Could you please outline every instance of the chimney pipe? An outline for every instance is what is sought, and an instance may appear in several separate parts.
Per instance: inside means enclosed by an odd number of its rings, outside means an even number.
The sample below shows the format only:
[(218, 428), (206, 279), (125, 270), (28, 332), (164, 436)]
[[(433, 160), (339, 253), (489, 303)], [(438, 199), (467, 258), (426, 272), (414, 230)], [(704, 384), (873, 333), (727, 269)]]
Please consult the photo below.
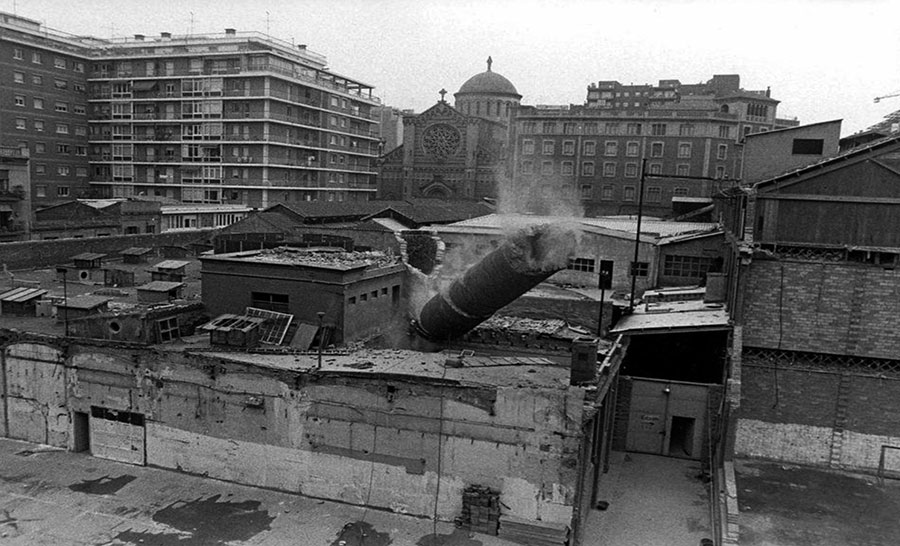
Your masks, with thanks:
[(134, 36), (134, 40), (137, 41), (144, 41), (145, 36), (141, 34), (135, 34)]
[(236, 29), (232, 28), (225, 28), (225, 32), (226, 36), (232, 36), (236, 35)]

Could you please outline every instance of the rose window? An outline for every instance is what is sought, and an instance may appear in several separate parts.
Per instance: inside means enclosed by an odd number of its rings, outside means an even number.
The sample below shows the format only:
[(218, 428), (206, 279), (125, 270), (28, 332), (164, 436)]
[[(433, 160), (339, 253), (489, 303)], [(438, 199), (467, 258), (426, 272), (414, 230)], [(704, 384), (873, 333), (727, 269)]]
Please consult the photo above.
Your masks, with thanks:
[(436, 124), (427, 128), (423, 135), (423, 145), (426, 152), (438, 158), (443, 159), (453, 155), (458, 149), (461, 141), (461, 137), (459, 131), (450, 125), (444, 124)]

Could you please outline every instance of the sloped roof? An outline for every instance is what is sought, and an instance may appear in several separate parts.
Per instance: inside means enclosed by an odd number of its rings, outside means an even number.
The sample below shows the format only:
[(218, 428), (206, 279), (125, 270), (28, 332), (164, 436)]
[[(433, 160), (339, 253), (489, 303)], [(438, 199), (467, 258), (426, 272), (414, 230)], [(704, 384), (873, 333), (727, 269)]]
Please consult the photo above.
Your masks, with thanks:
[(880, 149), (894, 147), (900, 144), (900, 133), (877, 139), (863, 145), (858, 146), (819, 160), (804, 166), (786, 171), (771, 178), (756, 183), (753, 187), (762, 188), (790, 178), (795, 178), (817, 170), (856, 160), (860, 160)]

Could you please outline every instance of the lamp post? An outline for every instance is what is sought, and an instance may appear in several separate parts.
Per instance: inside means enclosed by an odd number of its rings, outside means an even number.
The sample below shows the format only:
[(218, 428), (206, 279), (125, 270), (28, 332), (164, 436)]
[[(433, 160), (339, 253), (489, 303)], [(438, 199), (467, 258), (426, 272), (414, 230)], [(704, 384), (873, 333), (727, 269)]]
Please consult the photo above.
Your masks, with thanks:
[(63, 286), (64, 292), (64, 308), (63, 306), (64, 319), (65, 337), (69, 336), (68, 310), (67, 289), (67, 268), (63, 267), (57, 267), (56, 269), (57, 273), (62, 275)]

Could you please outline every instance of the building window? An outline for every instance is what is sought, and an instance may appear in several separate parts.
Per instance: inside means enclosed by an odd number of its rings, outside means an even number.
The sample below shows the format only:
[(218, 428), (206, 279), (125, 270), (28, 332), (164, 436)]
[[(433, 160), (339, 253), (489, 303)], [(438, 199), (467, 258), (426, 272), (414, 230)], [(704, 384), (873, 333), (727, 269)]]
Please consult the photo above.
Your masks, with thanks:
[(536, 133), (536, 123), (532, 121), (523, 122), (522, 127), (522, 132), (525, 134), (532, 134)]
[(156, 321), (159, 333), (159, 338), (161, 342), (166, 342), (175, 340), (179, 338), (180, 334), (177, 317), (170, 317)]
[(16, 118), (15, 121), (15, 125), (16, 129), (23, 130), (27, 129), (26, 128), (26, 119), (24, 118)]
[(552, 155), (554, 152), (554, 141), (550, 140), (544, 140), (542, 143), (542, 151), (543, 155)]
[(678, 164), (676, 167), (676, 172), (677, 176), (690, 176), (690, 164)]
[(652, 142), (651, 145), (650, 156), (654, 158), (659, 158), (663, 157), (664, 153), (664, 142)]
[(594, 156), (596, 151), (596, 141), (591, 140), (589, 141), (585, 141), (583, 147), (583, 151), (584, 155), (589, 156)]
[(605, 141), (605, 147), (604, 156), (617, 156), (618, 145), (618, 141)]
[(662, 164), (660, 163), (650, 163), (649, 166), (649, 174), (661, 174), (662, 172)]
[(598, 123), (594, 122), (584, 123), (584, 134), (588, 134), (595, 135), (599, 133), (599, 127)]
[(690, 158), (692, 151), (692, 147), (691, 143), (681, 142), (678, 146), (678, 158)]
[(718, 179), (724, 179), (725, 177), (725, 167), (720, 165), (716, 167), (715, 174), (715, 178)]
[(35, 153), (45, 153), (46, 151), (46, 144), (42, 142), (36, 142), (35, 145)]
[(86, 107), (83, 105), (73, 105), (73, 112), (76, 114), (85, 115), (86, 113)]
[[(45, 175), (46, 173), (46, 165), (40, 164), (36, 164), (35, 167), (35, 174), (38, 175)], [(47, 187), (43, 186), (38, 186), (38, 189), (39, 188), (43, 187), (44, 189)], [(44, 197), (46, 195), (39, 195), (40, 197)]]
[(629, 135), (642, 135), (642, 124), (638, 123), (627, 123), (626, 126), (626, 133)]
[(15, 106), (24, 107), (25, 107), (26, 103), (25, 97), (22, 95), (15, 95), (14, 98), (14, 102)]
[(623, 187), (623, 201), (630, 202), (635, 201), (635, 186), (628, 185)]
[(617, 135), (619, 132), (619, 123), (606, 123), (604, 128), (605, 134), (610, 135)]
[[(74, 62), (73, 68), (74, 72), (79, 73), (83, 73), (84, 71), (84, 63), (82, 62)], [(153, 74), (148, 74), (151, 75)]]
[(69, 108), (68, 107), (68, 103), (62, 102), (56, 102), (55, 105), (55, 111), (63, 113), (68, 112)]
[(79, 177), (87, 177), (88, 175), (88, 169), (85, 167), (76, 167), (76, 176)]
[(575, 149), (575, 142), (571, 140), (567, 140), (563, 142), (563, 147), (562, 151), (563, 155), (574, 155)]
[(712, 259), (707, 257), (703, 257), (672, 255), (668, 255), (664, 257), (663, 270), (663, 275), (666, 276), (700, 279), (708, 272), (712, 263)]
[(32, 63), (37, 64), (42, 64), (42, 57), (40, 53), (38, 52), (33, 52), (32, 55)]
[(251, 292), (251, 307), (285, 313), (290, 313), (289, 300), (289, 295), (283, 294), (260, 292)]
[(666, 136), (666, 123), (652, 123), (651, 126), (651, 135), (656, 136)]
[(611, 201), (613, 199), (613, 195), (614, 187), (611, 185), (604, 185), (601, 189), (601, 200), (607, 201)]
[(34, 74), (33, 76), (32, 74), (32, 84), (37, 85), (42, 85), (43, 81), (43, 79), (41, 75)]
[(56, 148), (57, 153), (64, 154), (69, 154), (70, 152), (70, 145), (68, 144), (58, 144), (57, 143)]
[(563, 161), (561, 165), (561, 175), (574, 175), (574, 163), (571, 161)]
[(743, 128), (743, 136), (746, 136), (752, 133), (752, 126), (746, 125)]
[(587, 272), (591, 273), (595, 271), (595, 260), (591, 258), (569, 258), (566, 269), (576, 271)]
[(625, 163), (625, 171), (624, 175), (628, 178), (634, 178), (638, 176), (638, 163)]
[(582, 169), (582, 176), (594, 176), (594, 162), (587, 161), (589, 162), (583, 162)]
[(553, 175), (553, 161), (542, 161), (541, 170), (541, 175)]
[(582, 185), (581, 188), (581, 199), (586, 200), (588, 200), (592, 198), (592, 186), (590, 185)]
[(23, 60), (24, 58), (24, 53), (23, 49), (19, 48), (13, 48), (13, 58), (17, 60)]
[(647, 277), (649, 273), (649, 262), (630, 262), (631, 276), (642, 277)]
[(33, 107), (36, 109), (42, 110), (44, 107), (44, 103), (43, 99), (39, 98), (34, 98), (33, 101)]
[(679, 136), (692, 136), (694, 127), (692, 124), (681, 124), (679, 127)]
[(63, 58), (58, 57), (54, 57), (54, 67), (58, 69), (66, 69), (66, 60)]
[(719, 138), (730, 138), (730, 126), (721, 125), (720, 127), (719, 125)]
[(649, 186), (647, 190), (646, 198), (648, 203), (660, 204), (661, 200), (661, 188), (658, 186)]
[(35, 131), (42, 132), (44, 131), (45, 125), (43, 120), (36, 120), (33, 122)]
[(727, 144), (719, 144), (717, 148), (717, 159), (719, 160), (723, 160), (727, 159), (727, 156), (728, 148)]
[(60, 185), (62, 186), (57, 186), (57, 196), (61, 197), (65, 197), (69, 196), (69, 188), (68, 186)]
[(673, 196), (678, 197), (685, 197), (689, 195), (689, 192), (687, 187), (675, 187), (673, 191)]
[(69, 128), (67, 124), (56, 124), (56, 133), (61, 134), (68, 134), (69, 132)]
[(823, 153), (824, 143), (824, 139), (793, 139), (792, 148), (792, 155), (820, 155)]
[(569, 122), (565, 122), (567, 123), (563, 123), (563, 133), (569, 135), (575, 134), (576, 125), (577, 124)]
[(58, 166), (57, 169), (57, 175), (60, 176), (69, 176), (70, 174), (70, 167), (66, 166)]
[(17, 83), (24, 84), (25, 80), (25, 76), (23, 72), (14, 72), (14, 82)]
[(630, 141), (626, 143), (626, 156), (631, 157), (637, 157), (639, 154), (640, 144), (636, 141)]
[(523, 140), (522, 149), (522, 153), (525, 155), (530, 155), (534, 154), (534, 141), (529, 139)]
[(65, 80), (59, 79), (55, 79), (54, 82), (54, 87), (58, 89), (67, 89), (68, 87), (68, 82)]
[(545, 134), (554, 134), (556, 130), (556, 123), (554, 122), (543, 122), (542, 127), (542, 133)]
[(604, 162), (603, 167), (603, 177), (616, 177), (616, 162)]
[(75, 134), (79, 136), (86, 136), (87, 134), (87, 128), (83, 126), (76, 126), (75, 129)]

